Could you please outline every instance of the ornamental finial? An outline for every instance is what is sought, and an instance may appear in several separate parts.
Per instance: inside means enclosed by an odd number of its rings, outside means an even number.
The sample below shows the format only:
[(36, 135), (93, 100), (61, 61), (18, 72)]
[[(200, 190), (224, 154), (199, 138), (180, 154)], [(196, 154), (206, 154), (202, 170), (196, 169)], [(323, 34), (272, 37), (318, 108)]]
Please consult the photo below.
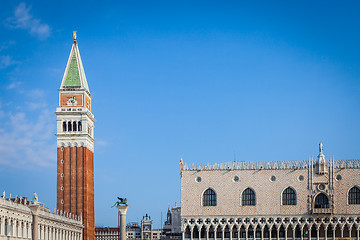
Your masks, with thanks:
[(73, 31), (73, 32), (72, 36), (75, 41), (77, 36), (76, 33), (78, 31)]

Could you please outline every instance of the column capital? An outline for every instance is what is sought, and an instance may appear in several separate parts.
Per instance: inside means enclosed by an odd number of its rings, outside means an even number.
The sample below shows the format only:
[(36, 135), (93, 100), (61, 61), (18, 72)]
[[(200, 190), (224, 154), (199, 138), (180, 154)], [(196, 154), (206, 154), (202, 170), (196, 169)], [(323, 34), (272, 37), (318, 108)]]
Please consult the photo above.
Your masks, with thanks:
[(34, 215), (38, 215), (39, 212), (41, 208), (41, 205), (39, 204), (32, 204), (30, 205), (29, 206), (29, 207), (31, 211), (32, 214)]
[(117, 207), (119, 212), (120, 212), (121, 215), (126, 215), (127, 211), (129, 208), (129, 206), (127, 205), (123, 205), (125, 206), (115, 206)]

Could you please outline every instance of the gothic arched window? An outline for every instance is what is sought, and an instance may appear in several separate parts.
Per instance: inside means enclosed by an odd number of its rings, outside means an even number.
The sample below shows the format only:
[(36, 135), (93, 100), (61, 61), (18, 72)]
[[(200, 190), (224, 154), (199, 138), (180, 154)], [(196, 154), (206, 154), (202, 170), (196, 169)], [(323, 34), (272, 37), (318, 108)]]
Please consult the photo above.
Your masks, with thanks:
[(256, 204), (256, 197), (255, 193), (252, 189), (248, 188), (244, 190), (242, 194), (242, 205), (245, 206), (255, 206)]
[(329, 200), (327, 196), (325, 194), (321, 193), (317, 195), (315, 199), (315, 203), (314, 208), (329, 208)]
[(296, 205), (297, 203), (297, 197), (296, 193), (294, 189), (290, 187), (289, 187), (285, 189), (282, 194), (282, 204), (285, 205)]
[(72, 131), (72, 124), (70, 120), (68, 123), (68, 131)]
[(210, 188), (206, 190), (203, 195), (203, 206), (216, 206), (217, 204), (217, 199), (215, 191), (212, 189)]
[(349, 190), (348, 201), (349, 204), (360, 204), (360, 189), (357, 187), (355, 186), (353, 187)]
[(66, 132), (67, 130), (67, 124), (65, 120), (63, 123), (63, 131)]
[(77, 131), (77, 124), (75, 120), (73, 123), (73, 131)]
[(78, 123), (78, 131), (82, 131), (82, 122), (80, 120)]

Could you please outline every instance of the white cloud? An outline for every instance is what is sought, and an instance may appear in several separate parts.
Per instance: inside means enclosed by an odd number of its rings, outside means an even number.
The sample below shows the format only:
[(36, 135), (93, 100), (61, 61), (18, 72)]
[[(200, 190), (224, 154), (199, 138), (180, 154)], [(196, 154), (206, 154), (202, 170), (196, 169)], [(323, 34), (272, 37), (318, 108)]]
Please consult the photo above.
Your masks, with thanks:
[(14, 41), (7, 41), (9, 42), (2, 43), (0, 46), (0, 51), (4, 50), (8, 48), (13, 45), (15, 45), (16, 42)]
[(14, 89), (18, 87), (23, 83), (18, 81), (17, 82), (13, 82), (6, 87), (8, 89)]
[(9, 102), (4, 102), (0, 100), (0, 166), (4, 166), (7, 168), (27, 168), (50, 167), (56, 167), (56, 140), (54, 134), (56, 125), (55, 116), (52, 111), (49, 110), (44, 98), (44, 94), (43, 91), (34, 89), (28, 92), (33, 92), (37, 97), (34, 99), (30, 100), (21, 106), (14, 106)]
[(6, 23), (8, 27), (18, 29), (22, 29), (26, 30), (30, 32), (30, 34), (34, 35), (41, 39), (45, 39), (49, 37), (50, 35), (50, 28), (48, 24), (42, 23), (40, 19), (34, 18), (30, 13), (31, 7), (27, 7), (25, 2), (21, 2), (16, 8), (14, 12), (14, 16), (9, 18), (7, 18)]
[(2, 69), (12, 65), (17, 64), (20, 62), (18, 61), (13, 60), (11, 56), (7, 55), (5, 56), (0, 56), (0, 69)]
[(107, 146), (108, 144), (106, 141), (102, 140), (97, 140), (96, 142), (96, 146)]
[(46, 103), (42, 102), (26, 102), (26, 104), (29, 110), (33, 111), (34, 110), (42, 109), (46, 107)]
[(2, 113), (6, 115), (6, 121), (0, 125), (0, 165), (4, 165), (8, 167), (21, 168), (52, 167), (56, 167), (56, 146), (52, 138), (54, 134), (53, 129), (54, 125), (53, 114), (50, 110), (44, 110), (39, 112), (38, 118), (33, 122), (24, 112), (19, 112), (15, 114), (11, 113)]
[(36, 99), (41, 98), (45, 96), (45, 92), (43, 90), (39, 89), (32, 89), (34, 90), (29, 90), (27, 94), (28, 97), (34, 98)]

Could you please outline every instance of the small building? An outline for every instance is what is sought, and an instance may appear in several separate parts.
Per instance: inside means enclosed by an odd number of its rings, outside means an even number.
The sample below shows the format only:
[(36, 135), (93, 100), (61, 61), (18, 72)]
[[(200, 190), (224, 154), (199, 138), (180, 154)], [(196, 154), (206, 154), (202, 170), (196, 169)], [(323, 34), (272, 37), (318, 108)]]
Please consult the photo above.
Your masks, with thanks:
[[(119, 240), (120, 236), (120, 232), (118, 227), (96, 227), (95, 230), (95, 240)], [(126, 227), (126, 236), (128, 240), (140, 240), (141, 238), (141, 230), (138, 224), (139, 223), (129, 223)]]
[[(141, 222), (141, 226), (137, 223), (129, 223), (126, 227), (126, 234), (127, 240), (160, 240), (162, 233), (162, 229), (153, 229), (152, 225), (152, 221), (149, 215), (147, 213), (143, 218)], [(118, 227), (95, 227), (95, 240), (116, 240), (120, 239), (120, 233)]]
[(119, 228), (117, 227), (95, 227), (95, 240), (119, 240)]
[(174, 240), (181, 239), (182, 235), (181, 234), (181, 207), (178, 207), (176, 203), (175, 202), (175, 207), (171, 208), (169, 205), (168, 209), (167, 216), (166, 220), (164, 224), (162, 238), (164, 240)]
[(153, 230), (151, 217), (147, 214), (146, 214), (143, 218), (141, 222), (141, 240), (151, 239), (156, 240), (161, 238), (162, 234), (162, 230), (160, 229), (154, 229)]
[(126, 234), (128, 240), (140, 240), (141, 238), (141, 229), (138, 223), (131, 223), (126, 226), (127, 233)]

